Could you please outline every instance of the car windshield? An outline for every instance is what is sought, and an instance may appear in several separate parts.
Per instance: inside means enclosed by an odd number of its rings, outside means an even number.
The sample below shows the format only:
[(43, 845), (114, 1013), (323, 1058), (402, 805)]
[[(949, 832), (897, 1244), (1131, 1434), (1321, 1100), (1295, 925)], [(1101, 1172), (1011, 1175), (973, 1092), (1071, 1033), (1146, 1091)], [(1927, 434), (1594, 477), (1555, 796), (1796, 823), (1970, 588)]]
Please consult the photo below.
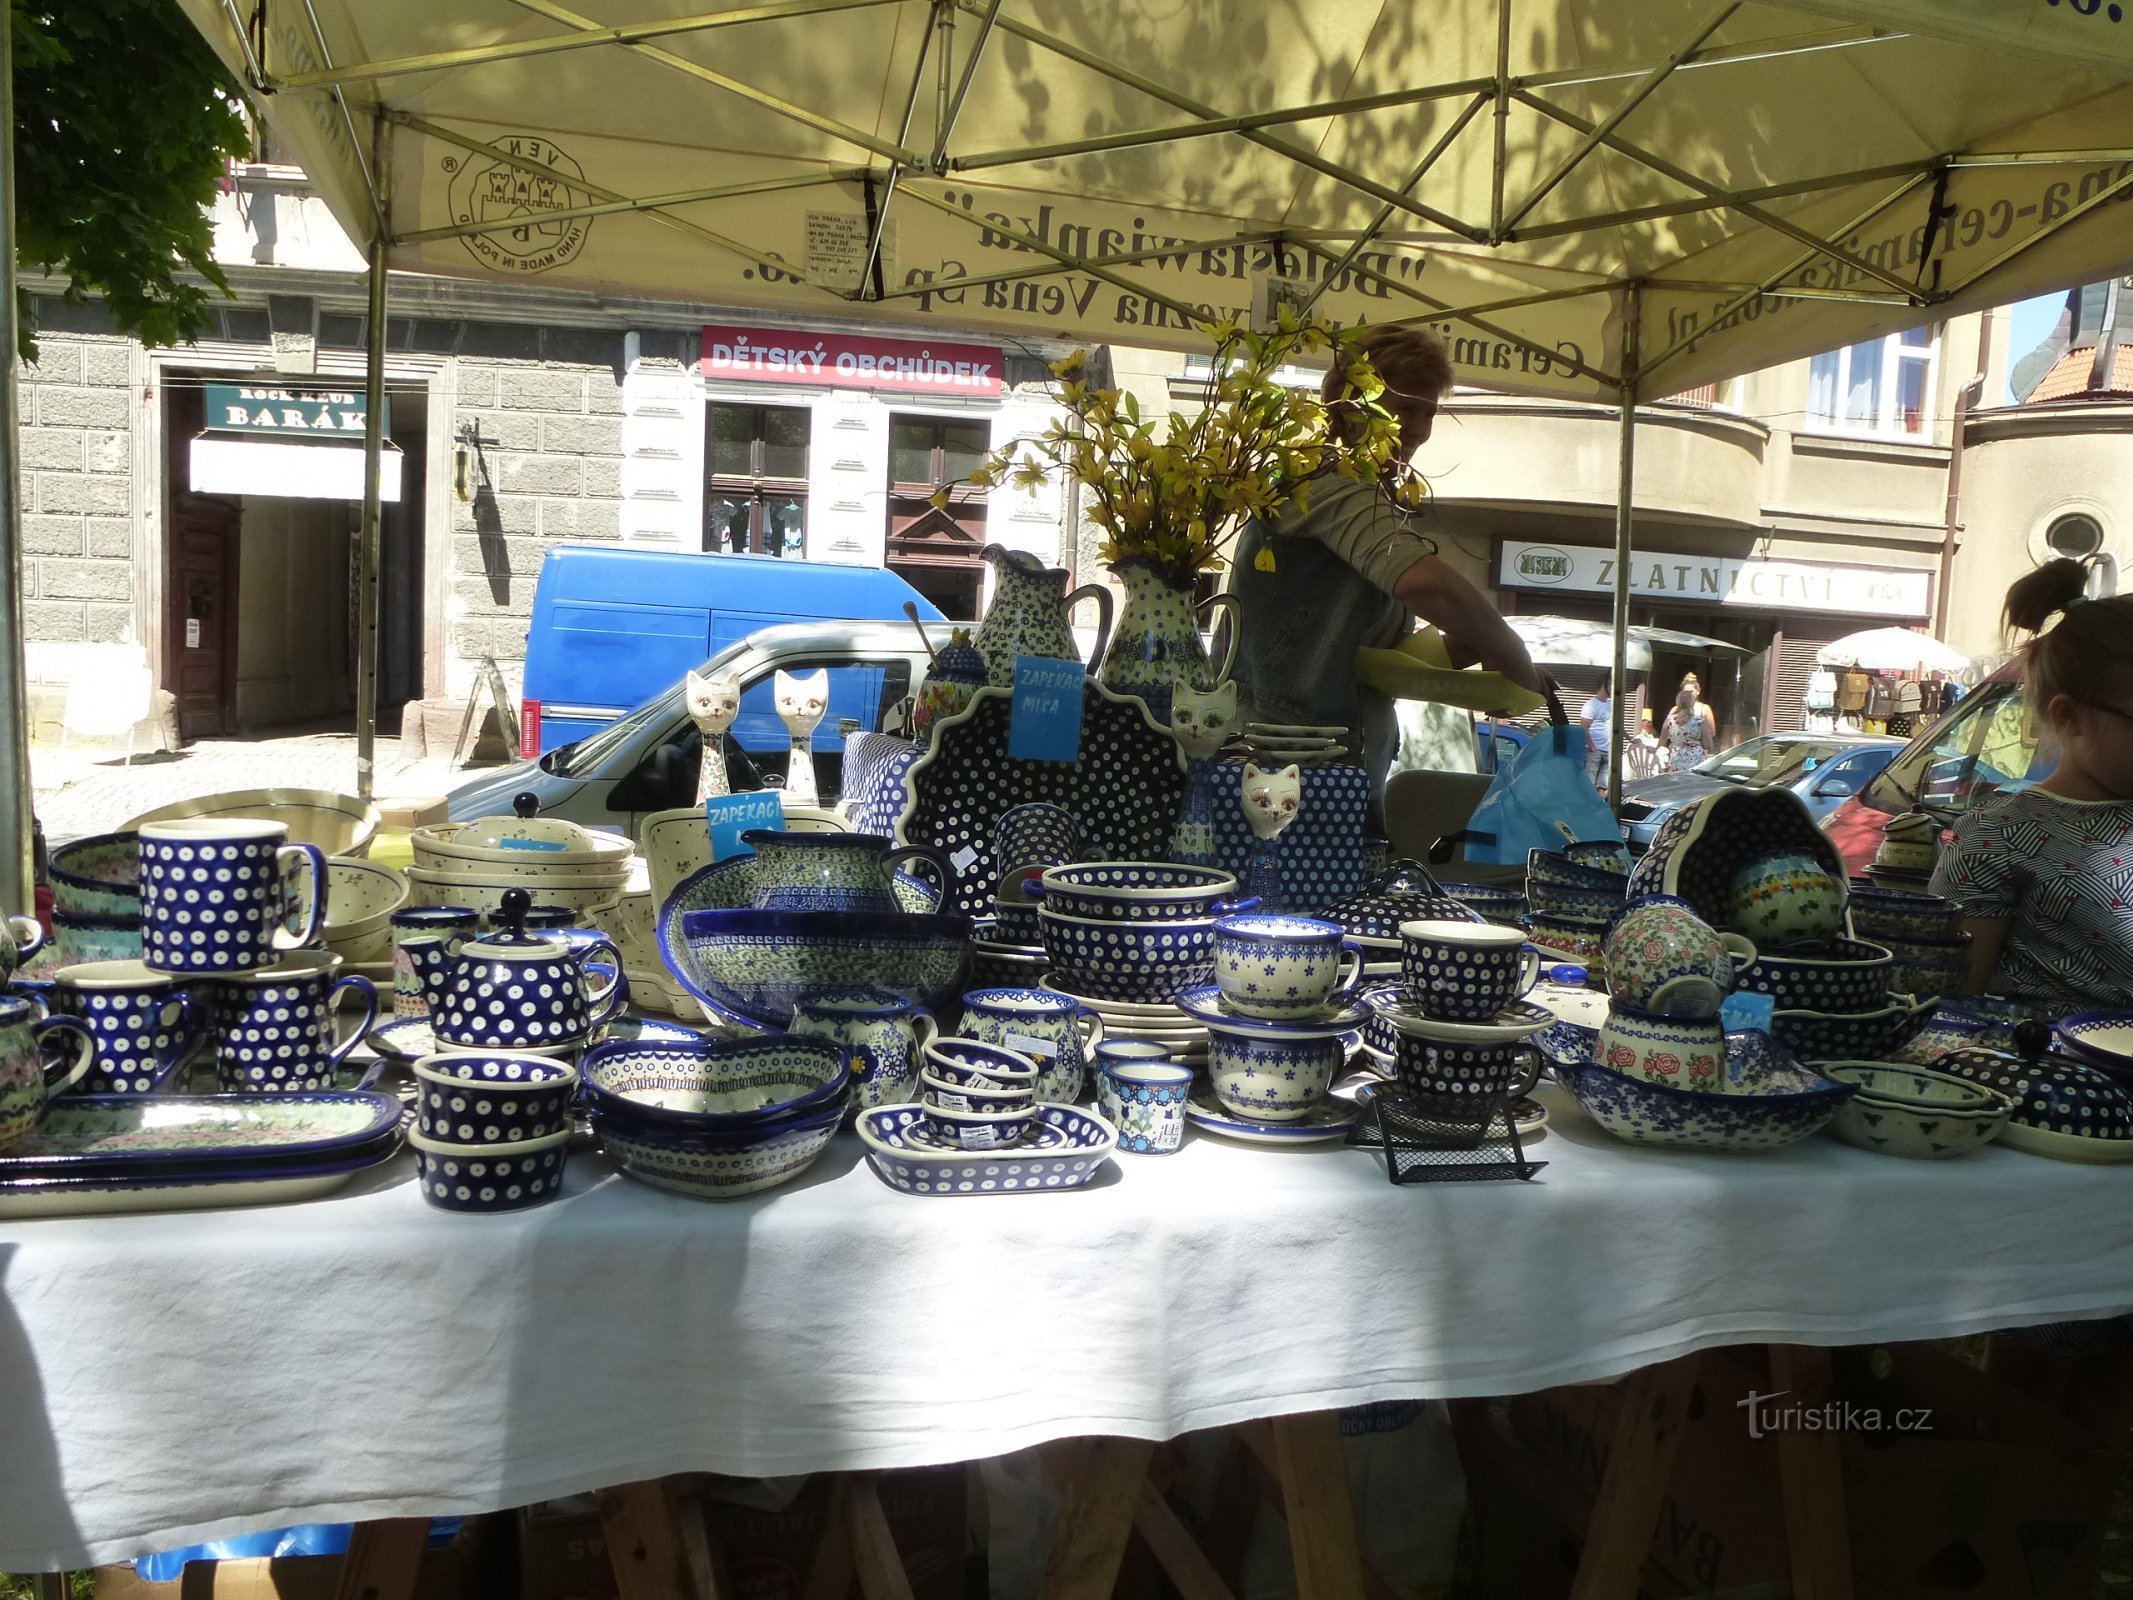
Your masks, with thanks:
[(1918, 805), (1945, 816), (1966, 812), (1996, 794), (2025, 788), (2047, 777), (2056, 766), (2056, 756), (2040, 748), (2024, 708), (2020, 684), (2009, 681), (1981, 685), (1944, 719), (1903, 749), (1861, 794), (1863, 802), (1887, 813), (1900, 813)]
[(1698, 774), (1756, 787), (1790, 782), (1811, 771), (1849, 747), (1845, 742), (1771, 736), (1749, 740), (1714, 755), (1692, 768)]
[(633, 711), (583, 739), (570, 743), (542, 756), (540, 764), (545, 772), (565, 777), (597, 771), (612, 752), (632, 745), (648, 723), (664, 727), (683, 714), (683, 686), (678, 684)]

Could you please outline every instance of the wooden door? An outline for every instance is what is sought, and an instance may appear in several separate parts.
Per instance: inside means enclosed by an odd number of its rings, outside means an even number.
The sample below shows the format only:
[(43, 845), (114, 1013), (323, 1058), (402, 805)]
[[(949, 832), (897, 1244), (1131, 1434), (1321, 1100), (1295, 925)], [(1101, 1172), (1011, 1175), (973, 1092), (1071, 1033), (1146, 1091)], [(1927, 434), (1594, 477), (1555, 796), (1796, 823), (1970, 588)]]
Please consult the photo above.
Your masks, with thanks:
[(164, 683), (175, 693), (179, 735), (185, 741), (234, 733), (238, 554), (241, 514), (236, 506), (212, 499), (184, 496), (174, 510), (167, 567)]

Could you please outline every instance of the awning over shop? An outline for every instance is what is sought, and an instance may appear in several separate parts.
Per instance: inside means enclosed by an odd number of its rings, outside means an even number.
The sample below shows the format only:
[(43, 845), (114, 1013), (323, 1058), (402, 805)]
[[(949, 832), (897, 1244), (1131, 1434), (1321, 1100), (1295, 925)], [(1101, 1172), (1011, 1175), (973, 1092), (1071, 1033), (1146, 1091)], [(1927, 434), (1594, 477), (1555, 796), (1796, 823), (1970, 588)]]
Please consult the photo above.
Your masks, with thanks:
[[(269, 496), (360, 501), (363, 497), (365, 453), (359, 445), (302, 443), (209, 434), (198, 435), (190, 443), (190, 487), (195, 493)], [(387, 447), (381, 458), (381, 500), (392, 504), (400, 499), (403, 455), (397, 448)]]

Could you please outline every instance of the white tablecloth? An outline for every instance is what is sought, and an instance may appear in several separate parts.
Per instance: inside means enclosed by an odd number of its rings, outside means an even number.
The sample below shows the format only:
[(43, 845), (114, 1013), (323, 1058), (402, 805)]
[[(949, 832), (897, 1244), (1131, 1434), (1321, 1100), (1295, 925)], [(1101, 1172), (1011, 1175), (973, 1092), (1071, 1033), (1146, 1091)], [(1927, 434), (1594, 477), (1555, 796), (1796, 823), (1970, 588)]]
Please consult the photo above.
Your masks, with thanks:
[(1550, 1163), (1535, 1182), (1391, 1187), (1377, 1157), (1337, 1146), (1265, 1151), (1198, 1136), (1175, 1158), (1125, 1157), (1084, 1192), (978, 1198), (907, 1198), (877, 1182), (848, 1134), (801, 1183), (746, 1202), (706, 1204), (636, 1186), (581, 1152), (560, 1202), (513, 1218), (458, 1218), (425, 1207), (404, 1158), (358, 1189), (305, 1207), (16, 1223), (0, 1227), (1, 1571), (71, 1566), (282, 1523), (481, 1511), (683, 1469), (762, 1475), (967, 1460), (1074, 1434), (1168, 1435), (1243, 1419), (1397, 1398), (1486, 1395), (1609, 1376), (1712, 1344), (1767, 1340), (1837, 1343), (1947, 1335), (2133, 1307), (2127, 1171), (2068, 1166), (1997, 1148), (1941, 1166), (1871, 1156), (1822, 1137), (1772, 1156), (1724, 1157), (1631, 1149), (1600, 1132), (1561, 1093), (1545, 1089), (1557, 1126), (1532, 1152)]

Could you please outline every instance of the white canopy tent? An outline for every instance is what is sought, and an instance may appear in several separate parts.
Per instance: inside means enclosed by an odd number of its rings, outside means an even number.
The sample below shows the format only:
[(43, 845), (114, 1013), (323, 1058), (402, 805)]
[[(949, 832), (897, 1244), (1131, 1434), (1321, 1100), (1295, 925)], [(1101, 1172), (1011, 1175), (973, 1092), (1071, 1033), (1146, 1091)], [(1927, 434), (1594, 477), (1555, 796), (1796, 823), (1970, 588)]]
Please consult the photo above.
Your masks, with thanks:
[[(2133, 192), (2133, 24), (2101, 0), (1443, 0), (1426, 7), (1361, 0), (1187, 0), (1162, 8), (989, 0), (176, 0), (245, 82), (353, 236), (371, 241), (379, 307), (385, 269), (562, 285), (953, 330), (1193, 349), (1201, 317), (1292, 298), (1343, 321), (1420, 321), (1443, 329), (1464, 381), (1621, 403), (1626, 486), (1633, 402), (1949, 314), (2110, 275), (2133, 261), (2122, 202)], [(12, 575), (12, 515), (0, 530), (0, 566)], [(375, 575), (375, 497), (363, 554)], [(1617, 544), (1630, 545), (1626, 492)]]
[(1887, 626), (1855, 633), (1821, 647), (1817, 653), (1817, 665), (1883, 672), (1938, 672), (1951, 675), (1967, 673), (1972, 665), (1968, 657), (1920, 630)]

